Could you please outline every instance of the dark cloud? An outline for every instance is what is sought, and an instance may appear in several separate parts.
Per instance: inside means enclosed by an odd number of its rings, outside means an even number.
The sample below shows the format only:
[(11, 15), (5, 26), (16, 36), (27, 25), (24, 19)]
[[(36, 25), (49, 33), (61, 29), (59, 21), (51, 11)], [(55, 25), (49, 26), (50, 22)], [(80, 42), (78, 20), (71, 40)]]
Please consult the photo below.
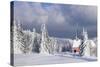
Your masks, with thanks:
[(37, 32), (40, 32), (41, 24), (45, 23), (46, 25), (50, 36), (63, 37), (68, 37), (72, 38), (75, 36), (75, 32), (77, 28), (79, 32), (79, 36), (80, 36), (80, 32), (81, 32), (83, 27), (87, 28), (89, 35), (89, 37), (96, 37), (97, 35), (97, 8), (96, 6), (92, 6), (78, 5), (73, 5), (59, 4), (43, 3), (39, 3), (25, 2), (21, 2), (18, 1), (14, 2), (14, 19), (16, 20), (20, 20), (20, 21), (22, 24), (24, 29), (28, 29), (33, 30), (31, 29), (36, 28)]

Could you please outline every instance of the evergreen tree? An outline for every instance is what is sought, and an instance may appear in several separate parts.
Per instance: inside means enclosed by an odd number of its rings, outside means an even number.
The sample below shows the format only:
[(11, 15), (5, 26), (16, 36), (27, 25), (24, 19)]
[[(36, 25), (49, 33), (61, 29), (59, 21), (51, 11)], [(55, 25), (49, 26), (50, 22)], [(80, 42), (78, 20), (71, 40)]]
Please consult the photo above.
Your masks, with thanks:
[(85, 48), (87, 44), (86, 43), (88, 39), (88, 35), (86, 30), (83, 28), (82, 37), (82, 42), (80, 46), (79, 45), (80, 50), (79, 54), (81, 55), (79, 56), (83, 56), (85, 52)]
[(25, 31), (21, 41), (23, 44), (21, 44), (21, 49), (23, 52), (24, 53), (31, 53), (32, 51), (32, 36), (30, 31), (28, 29), (26, 32)]
[(14, 44), (14, 53), (22, 53), (20, 48), (22, 43), (22, 41), (21, 43), (23, 33), (21, 27), (20, 23), (19, 22), (17, 27), (15, 20), (14, 22), (14, 27), (13, 25), (14, 31), (13, 29), (14, 35), (13, 34), (14, 40), (13, 38), (14, 42), (13, 40)]

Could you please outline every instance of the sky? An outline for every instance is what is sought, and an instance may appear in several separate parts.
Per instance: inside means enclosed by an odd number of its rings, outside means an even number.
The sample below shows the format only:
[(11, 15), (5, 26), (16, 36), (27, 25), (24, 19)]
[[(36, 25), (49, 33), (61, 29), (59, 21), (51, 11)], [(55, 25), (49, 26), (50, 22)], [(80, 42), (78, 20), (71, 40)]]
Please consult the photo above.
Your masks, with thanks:
[(89, 38), (97, 37), (97, 8), (96, 6), (82, 5), (66, 4), (49, 3), (45, 3), (33, 2), (27, 2), (19, 1), (15, 1), (13, 6), (14, 8), (14, 20), (17, 22), (15, 23), (20, 22), (22, 24), (22, 28), (26, 30), (27, 29), (31, 30), (31, 32), (34, 27), (38, 33), (41, 33), (41, 25), (45, 23), (48, 31), (49, 36), (57, 37), (62, 38), (75, 38), (76, 34), (76, 30), (78, 34), (78, 37), (81, 37), (81, 34), (83, 27), (87, 30)]

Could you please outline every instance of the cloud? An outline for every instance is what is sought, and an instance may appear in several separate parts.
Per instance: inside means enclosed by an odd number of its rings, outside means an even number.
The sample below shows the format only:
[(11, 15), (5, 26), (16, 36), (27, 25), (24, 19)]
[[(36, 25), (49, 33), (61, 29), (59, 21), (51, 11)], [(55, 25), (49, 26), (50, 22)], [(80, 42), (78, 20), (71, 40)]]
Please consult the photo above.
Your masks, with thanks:
[[(15, 2), (14, 7), (14, 16), (15, 20), (20, 20), (21, 22), (24, 26), (24, 28), (30, 28), (28, 29), (35, 27), (38, 29), (41, 24), (46, 23), (48, 26), (49, 31), (48, 29), (48, 31), (63, 33), (65, 33), (67, 36), (67, 34), (69, 31), (71, 35), (77, 28), (76, 26), (77, 24), (79, 25), (78, 28), (79, 29), (81, 30), (84, 25), (85, 28), (89, 28), (87, 29), (92, 32), (96, 31), (97, 21), (96, 23), (97, 17), (97, 8), (93, 6), (89, 6), (75, 5), (66, 5), (58, 4), (38, 3), (32, 2), (34, 3), (28, 2)], [(26, 25), (28, 24), (29, 26)], [(62, 36), (64, 36), (63, 34)]]
[(48, 10), (48, 12), (49, 20), (54, 23), (59, 24), (63, 24), (65, 22), (65, 18), (62, 14), (62, 12), (60, 8), (60, 6), (56, 5), (53, 5), (49, 6), (47, 10)]
[(44, 23), (48, 23), (48, 19), (51, 20), (53, 21), (51, 22), (59, 23), (57, 24), (64, 22), (65, 22), (64, 16), (62, 14), (59, 7), (57, 5), (53, 5), (46, 7), (49, 9), (44, 9), (46, 8), (42, 7), (42, 4), (38, 3), (33, 3), (21, 2), (23, 3), (18, 2), (16, 4), (15, 2), (14, 13), (15, 19), (25, 21), (29, 23), (29, 22), (33, 23), (31, 22), (36, 22), (41, 24)]
[[(87, 19), (88, 20), (93, 21), (97, 20), (97, 7), (95, 6), (87, 6), (83, 5), (85, 6), (81, 6), (75, 5), (77, 6), (72, 6), (69, 8), (73, 11), (71, 11), (71, 15), (75, 16), (79, 16), (85, 20)], [(90, 23), (92, 23), (91, 21)], [(93, 23), (95, 23), (94, 21)]]
[[(27, 22), (27, 23), (31, 23), (35, 21), (40, 23), (40, 21), (45, 23), (47, 20), (46, 13), (42, 8), (40, 3), (35, 3), (30, 5), (30, 3), (24, 2), (20, 3), (22, 2), (15, 2), (14, 13), (15, 20), (20, 20), (24, 23)], [(26, 22), (24, 22), (24, 21), (25, 21)]]

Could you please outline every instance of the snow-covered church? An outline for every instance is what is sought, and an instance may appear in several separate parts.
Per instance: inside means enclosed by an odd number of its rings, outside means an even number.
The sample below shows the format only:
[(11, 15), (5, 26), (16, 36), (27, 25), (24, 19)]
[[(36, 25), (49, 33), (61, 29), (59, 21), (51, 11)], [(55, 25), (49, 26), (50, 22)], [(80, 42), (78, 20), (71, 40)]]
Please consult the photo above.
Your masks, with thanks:
[(36, 52), (34, 53), (48, 54), (52, 54), (64, 52), (78, 53), (81, 56), (97, 56), (97, 45), (94, 41), (94, 40), (88, 38), (88, 34), (86, 30), (83, 27), (82, 38), (83, 39), (79, 39), (76, 35), (76, 38), (74, 40), (70, 39), (64, 38), (50, 37), (46, 28), (46, 25), (44, 24), (41, 25), (41, 33), (37, 33), (35, 28), (33, 28), (33, 31), (27, 30), (23, 30), (20, 23), (16, 24), (16, 22), (14, 22), (14, 24), (12, 28), (13, 28), (13, 41), (12, 39), (13, 43), (14, 47), (13, 46), (14, 50), (14, 53), (17, 54), (24, 53), (22, 54), (26, 53), (24, 54), (28, 53), (32, 53)]

